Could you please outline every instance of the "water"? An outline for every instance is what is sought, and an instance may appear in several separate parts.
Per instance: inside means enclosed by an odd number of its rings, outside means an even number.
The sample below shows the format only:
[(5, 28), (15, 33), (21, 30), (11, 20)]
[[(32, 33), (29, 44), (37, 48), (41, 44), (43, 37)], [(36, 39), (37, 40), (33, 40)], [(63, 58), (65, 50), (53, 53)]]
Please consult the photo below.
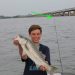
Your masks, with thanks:
[[(48, 46), (50, 49), (51, 63), (57, 67), (58, 68), (57, 72), (62, 72), (62, 69), (65, 74), (63, 75), (75, 75), (75, 18), (74, 16), (70, 17), (66, 16), (68, 17), (55, 17), (49, 20), (49, 19), (41, 17), (27, 18), (11, 19), (0, 19), (0, 75), (22, 75), (25, 64), (26, 63), (21, 62), (17, 47), (14, 46), (12, 42), (13, 37), (17, 35), (17, 34), (21, 34), (25, 36), (29, 37), (28, 34), (27, 29), (28, 31), (29, 26), (33, 24), (39, 24), (43, 29), (43, 33), (41, 43), (42, 43)], [(62, 63), (61, 62), (60, 64), (60, 58), (61, 58)], [(60, 51), (60, 56), (59, 55), (59, 49)], [(59, 48), (58, 50), (58, 46), (59, 44)], [(62, 64), (62, 67), (61, 69), (61, 64)], [(57, 35), (57, 37), (55, 36)], [(57, 41), (58, 39), (58, 43)], [(57, 31), (57, 34), (56, 33)]]

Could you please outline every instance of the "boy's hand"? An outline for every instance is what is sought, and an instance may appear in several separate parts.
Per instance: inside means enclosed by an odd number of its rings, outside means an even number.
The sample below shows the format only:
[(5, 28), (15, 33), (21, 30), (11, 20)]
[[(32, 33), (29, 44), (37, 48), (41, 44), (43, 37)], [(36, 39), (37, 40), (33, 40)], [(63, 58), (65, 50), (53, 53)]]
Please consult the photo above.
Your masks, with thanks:
[(13, 37), (13, 44), (17, 46), (19, 45), (19, 41), (17, 39), (16, 41), (17, 35), (14, 39)]
[(45, 71), (48, 69), (42, 65), (40, 66), (40, 70)]
[(21, 58), (25, 60), (28, 58), (27, 54), (22, 54)]

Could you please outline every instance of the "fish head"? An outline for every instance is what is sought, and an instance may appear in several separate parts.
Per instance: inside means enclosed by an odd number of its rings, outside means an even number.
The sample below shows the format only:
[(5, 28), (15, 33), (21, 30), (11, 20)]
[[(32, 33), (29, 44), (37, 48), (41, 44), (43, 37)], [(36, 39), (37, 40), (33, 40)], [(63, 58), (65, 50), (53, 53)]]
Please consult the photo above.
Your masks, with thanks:
[(14, 40), (16, 40), (20, 42), (18, 43), (25, 44), (26, 44), (28, 40), (27, 38), (21, 35), (17, 35)]
[(28, 38), (21, 35), (20, 34), (18, 38), (21, 38), (19, 39), (23, 42), (22, 43), (26, 44), (28, 42)]
[(20, 36), (18, 35), (13, 39), (15, 40), (19, 40), (20, 38)]

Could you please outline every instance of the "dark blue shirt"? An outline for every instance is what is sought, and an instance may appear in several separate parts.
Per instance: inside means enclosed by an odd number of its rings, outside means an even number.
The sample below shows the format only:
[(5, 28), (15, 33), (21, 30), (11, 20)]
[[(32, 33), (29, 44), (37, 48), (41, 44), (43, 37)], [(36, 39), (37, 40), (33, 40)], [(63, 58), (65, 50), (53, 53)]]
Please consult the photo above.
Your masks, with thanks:
[[(46, 71), (42, 71), (38, 68), (36, 66), (34, 62), (29, 58), (26, 60), (22, 59), (23, 62), (26, 62), (26, 64), (23, 75), (47, 75)], [(40, 51), (46, 56), (45, 59), (47, 62), (48, 60), (48, 64), (51, 65), (50, 58), (50, 52), (48, 51), (50, 51), (48, 47), (44, 45), (40, 44), (39, 51)]]

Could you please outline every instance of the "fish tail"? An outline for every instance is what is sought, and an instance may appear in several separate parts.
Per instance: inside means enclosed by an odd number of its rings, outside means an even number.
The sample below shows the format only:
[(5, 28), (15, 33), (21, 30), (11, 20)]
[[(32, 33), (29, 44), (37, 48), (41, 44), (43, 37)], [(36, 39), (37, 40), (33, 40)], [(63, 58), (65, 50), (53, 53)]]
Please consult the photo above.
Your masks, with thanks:
[(56, 67), (51, 65), (52, 70), (57, 70), (57, 68)]

